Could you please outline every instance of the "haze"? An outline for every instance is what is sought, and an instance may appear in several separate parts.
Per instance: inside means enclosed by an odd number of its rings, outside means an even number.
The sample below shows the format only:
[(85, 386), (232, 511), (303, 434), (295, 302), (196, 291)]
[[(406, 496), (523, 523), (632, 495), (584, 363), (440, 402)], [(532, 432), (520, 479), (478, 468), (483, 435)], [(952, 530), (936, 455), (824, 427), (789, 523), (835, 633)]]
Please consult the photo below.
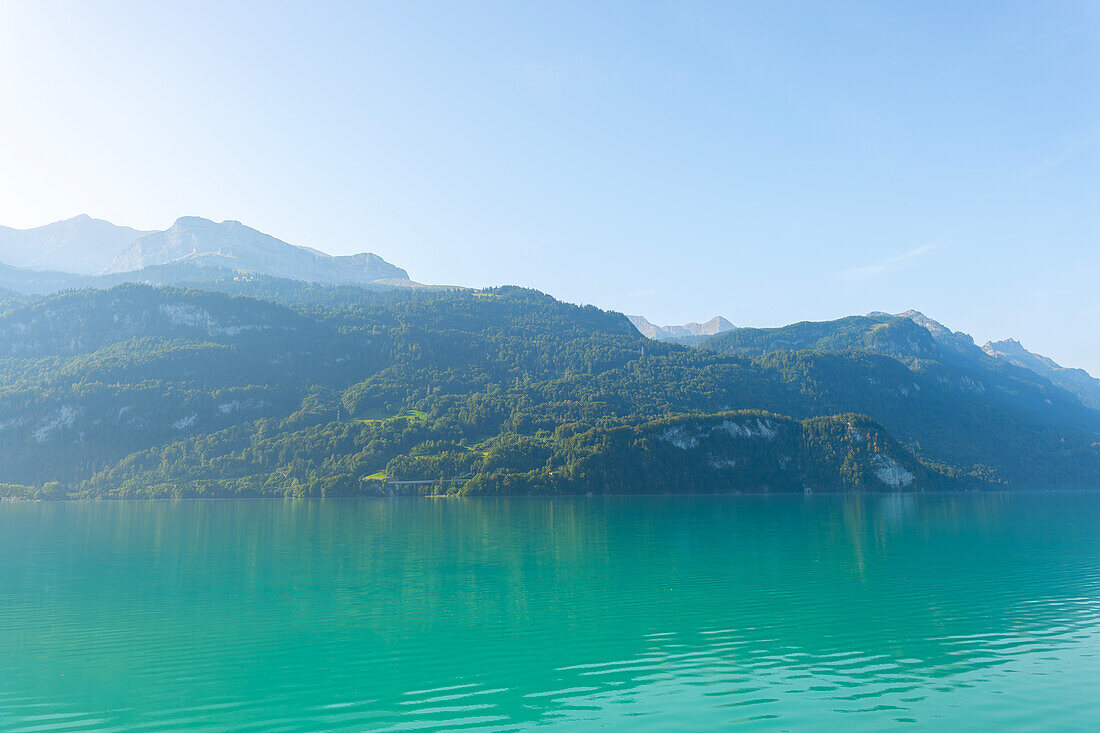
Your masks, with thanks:
[(785, 4), (748, 8), (733, 4), (587, 3), (81, 3), (9, 1), (0, 6), (0, 224), (27, 228), (84, 213), (141, 229), (164, 229), (180, 214), (238, 220), (285, 240), (339, 254), (375, 251), (419, 281), (477, 286), (507, 283), (536, 287), (564, 299), (643, 315), (662, 325), (723, 315), (738, 325), (772, 325), (872, 311), (917, 308), (979, 340), (1014, 336), (1033, 350), (1100, 374), (1100, 346), (1096, 341), (1100, 167), (1100, 6), (1093, 3)]

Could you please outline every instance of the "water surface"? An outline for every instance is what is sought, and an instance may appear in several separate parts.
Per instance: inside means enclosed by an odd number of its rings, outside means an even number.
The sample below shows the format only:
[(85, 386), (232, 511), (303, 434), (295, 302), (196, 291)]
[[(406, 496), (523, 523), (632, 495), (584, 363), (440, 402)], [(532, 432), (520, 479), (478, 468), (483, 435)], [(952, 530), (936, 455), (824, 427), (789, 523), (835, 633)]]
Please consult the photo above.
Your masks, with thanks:
[(1044, 494), (535, 499), (252, 501), (0, 504), (0, 731), (239, 731), (526, 729), (684, 730), (887, 729), (1098, 729), (1100, 717), (1100, 494)]

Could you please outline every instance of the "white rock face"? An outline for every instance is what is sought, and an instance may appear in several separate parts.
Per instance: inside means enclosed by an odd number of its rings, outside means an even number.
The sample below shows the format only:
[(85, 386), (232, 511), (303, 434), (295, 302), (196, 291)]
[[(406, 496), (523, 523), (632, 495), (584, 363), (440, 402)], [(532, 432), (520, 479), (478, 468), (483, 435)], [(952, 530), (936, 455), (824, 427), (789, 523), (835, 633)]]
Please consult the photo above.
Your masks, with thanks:
[(0, 432), (7, 429), (21, 426), (28, 422), (28, 418), (24, 417), (16, 417), (0, 421)]
[(680, 449), (684, 450), (698, 446), (699, 442), (699, 433), (687, 430), (682, 426), (670, 427), (661, 433), (660, 440), (667, 442)]
[(964, 390), (979, 394), (984, 393), (986, 390), (984, 383), (975, 380), (967, 376), (963, 376), (961, 382), (961, 386)]
[(198, 217), (182, 217), (170, 229), (141, 237), (116, 256), (103, 274), (131, 272), (152, 266), (185, 263), (322, 283), (364, 284), (387, 279), (408, 281), (408, 273), (374, 254), (364, 253), (348, 256), (332, 256), (311, 248), (292, 245), (235, 221), (215, 222)]
[(875, 475), (886, 484), (894, 488), (906, 487), (912, 484), (916, 477), (893, 458), (885, 454), (875, 454), (871, 460)]
[(766, 420), (756, 419), (755, 422), (751, 421), (747, 421), (743, 424), (739, 424), (728, 420), (723, 422), (719, 427), (732, 435), (744, 437), (761, 437), (769, 440), (773, 439), (778, 435), (778, 431), (771, 422)]
[(263, 400), (248, 399), (243, 402), (234, 398), (233, 400), (218, 405), (218, 410), (220, 414), (227, 415), (244, 410), (249, 410), (260, 409), (270, 404)]
[(717, 431), (727, 432), (735, 437), (773, 439), (777, 436), (779, 431), (769, 419), (748, 419), (741, 423), (729, 420), (725, 420), (719, 424), (704, 428), (700, 426), (690, 427), (679, 425), (665, 429), (659, 436), (660, 440), (667, 442), (680, 449), (685, 450), (698, 446), (703, 438), (712, 434)]
[(185, 326), (199, 328), (205, 331), (208, 336), (235, 336), (245, 331), (256, 330), (265, 330), (270, 327), (264, 324), (223, 325), (211, 314), (207, 311), (190, 304), (176, 303), (167, 303), (158, 306), (158, 311), (167, 316), (173, 325)]
[(37, 443), (45, 442), (56, 431), (63, 428), (71, 427), (75, 422), (78, 413), (77, 409), (69, 405), (64, 405), (41, 422), (33, 434)]
[(198, 416), (197, 414), (193, 414), (180, 419), (172, 423), (172, 427), (177, 430), (183, 430), (194, 425), (196, 423)]

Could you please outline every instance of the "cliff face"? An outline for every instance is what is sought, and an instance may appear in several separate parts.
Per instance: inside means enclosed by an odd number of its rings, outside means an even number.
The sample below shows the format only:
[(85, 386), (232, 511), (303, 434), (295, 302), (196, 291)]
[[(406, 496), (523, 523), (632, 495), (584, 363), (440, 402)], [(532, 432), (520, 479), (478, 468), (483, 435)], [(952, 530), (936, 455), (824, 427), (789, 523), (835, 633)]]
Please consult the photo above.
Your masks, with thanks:
[(578, 439), (574, 448), (582, 457), (564, 478), (581, 484), (578, 488), (596, 493), (624, 493), (641, 485), (654, 493), (685, 493), (795, 491), (900, 491), (944, 485), (942, 477), (933, 477), (910, 452), (887, 435), (881, 426), (864, 416), (846, 415), (801, 421), (764, 412), (740, 411), (708, 415), (667, 418), (640, 425), (590, 433)]

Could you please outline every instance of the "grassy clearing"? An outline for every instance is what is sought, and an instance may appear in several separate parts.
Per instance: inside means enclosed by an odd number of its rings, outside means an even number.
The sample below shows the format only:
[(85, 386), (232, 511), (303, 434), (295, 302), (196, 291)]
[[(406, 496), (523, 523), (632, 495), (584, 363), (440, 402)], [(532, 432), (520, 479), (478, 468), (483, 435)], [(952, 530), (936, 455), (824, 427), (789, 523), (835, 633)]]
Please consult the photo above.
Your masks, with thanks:
[(370, 424), (379, 423), (387, 423), (399, 420), (407, 420), (415, 422), (425, 422), (428, 418), (428, 413), (417, 410), (410, 410), (402, 414), (396, 416), (375, 418), (357, 418), (353, 422)]

